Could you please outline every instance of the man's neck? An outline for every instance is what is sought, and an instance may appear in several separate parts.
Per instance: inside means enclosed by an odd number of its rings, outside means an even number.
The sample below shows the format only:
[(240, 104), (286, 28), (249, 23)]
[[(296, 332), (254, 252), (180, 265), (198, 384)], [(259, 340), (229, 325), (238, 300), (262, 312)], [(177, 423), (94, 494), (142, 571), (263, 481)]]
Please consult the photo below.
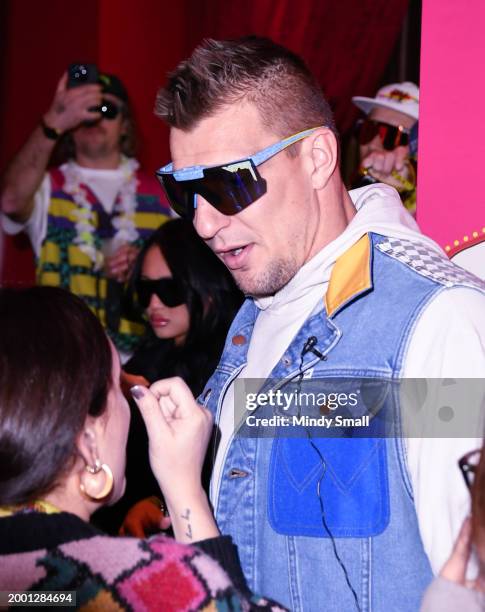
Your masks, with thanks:
[(94, 169), (117, 169), (121, 162), (121, 151), (115, 151), (108, 155), (98, 158), (88, 157), (80, 153), (76, 155), (75, 160), (78, 165), (82, 167)]
[(321, 221), (313, 245), (306, 258), (305, 263), (311, 259), (325, 247), (339, 237), (345, 230), (348, 225), (355, 215), (356, 211), (351, 198), (345, 186), (338, 176), (338, 178), (329, 182), (326, 192), (325, 200), (322, 204), (321, 213)]

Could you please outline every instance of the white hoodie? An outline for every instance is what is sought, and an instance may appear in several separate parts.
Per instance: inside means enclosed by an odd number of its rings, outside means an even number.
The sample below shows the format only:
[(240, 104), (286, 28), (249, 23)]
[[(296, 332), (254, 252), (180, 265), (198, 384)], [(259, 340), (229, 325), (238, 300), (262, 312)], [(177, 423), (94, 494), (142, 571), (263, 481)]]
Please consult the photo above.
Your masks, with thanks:
[[(421, 234), (415, 221), (404, 208), (396, 191), (387, 185), (378, 184), (351, 191), (350, 195), (357, 210), (357, 214), (338, 238), (326, 246), (301, 268), (289, 283), (273, 296), (256, 299), (255, 303), (260, 310), (249, 345), (247, 364), (238, 377), (266, 379), (307, 318), (322, 307), (334, 261), (369, 231), (390, 237), (418, 241), (439, 254), (446, 256), (435, 242)], [(485, 296), (471, 289), (457, 288), (442, 293), (430, 303), (416, 325), (405, 360), (403, 374), (405, 378), (483, 377), (485, 370)], [(469, 495), (457, 465), (458, 459), (467, 452), (481, 446), (481, 439), (410, 438), (406, 441), (408, 461), (420, 531), (424, 546), (434, 572), (438, 573), (449, 554), (462, 522), (469, 510)], [(234, 385), (232, 384), (225, 395), (219, 423), (221, 438), (215, 463), (211, 486), (211, 495), (215, 508), (218, 495), (222, 467), (234, 427)]]

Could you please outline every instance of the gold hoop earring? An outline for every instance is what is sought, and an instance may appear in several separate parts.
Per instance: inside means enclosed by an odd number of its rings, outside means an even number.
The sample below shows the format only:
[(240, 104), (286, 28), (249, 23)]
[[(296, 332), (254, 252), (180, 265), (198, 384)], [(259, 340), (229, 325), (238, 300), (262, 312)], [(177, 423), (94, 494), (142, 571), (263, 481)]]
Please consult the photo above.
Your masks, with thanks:
[[(84, 495), (91, 501), (98, 501), (108, 497), (112, 491), (114, 484), (114, 479), (113, 474), (109, 466), (104, 463), (102, 464), (97, 458), (93, 467), (86, 464), (85, 471), (81, 476), (81, 480), (79, 486), (82, 493)], [(97, 477), (102, 471), (105, 478), (104, 484), (100, 491), (94, 494), (89, 492), (88, 489), (97, 488)]]

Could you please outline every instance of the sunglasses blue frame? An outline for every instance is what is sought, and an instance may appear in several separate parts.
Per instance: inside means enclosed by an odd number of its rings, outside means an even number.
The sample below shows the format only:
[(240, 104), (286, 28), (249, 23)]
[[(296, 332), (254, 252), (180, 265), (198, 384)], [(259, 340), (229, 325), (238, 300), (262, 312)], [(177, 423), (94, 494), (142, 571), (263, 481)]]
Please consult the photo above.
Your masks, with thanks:
[[(266, 184), (255, 168), (286, 148), (310, 135), (317, 130), (324, 126), (319, 126), (302, 131), (269, 146), (247, 158), (242, 158), (225, 164), (213, 165), (198, 165), (175, 170), (172, 162), (156, 171), (157, 177), (165, 191), (172, 207), (178, 214), (191, 218), (197, 206), (197, 195), (204, 197), (216, 208), (225, 214), (236, 214), (260, 197), (266, 192)], [(217, 193), (213, 186), (220, 179), (217, 187), (228, 188), (226, 193)], [(248, 180), (252, 181), (258, 188), (248, 189)], [(204, 184), (204, 178), (212, 186), (207, 189)], [(186, 187), (175, 183), (192, 182)], [(227, 185), (228, 179), (232, 179), (232, 185)]]

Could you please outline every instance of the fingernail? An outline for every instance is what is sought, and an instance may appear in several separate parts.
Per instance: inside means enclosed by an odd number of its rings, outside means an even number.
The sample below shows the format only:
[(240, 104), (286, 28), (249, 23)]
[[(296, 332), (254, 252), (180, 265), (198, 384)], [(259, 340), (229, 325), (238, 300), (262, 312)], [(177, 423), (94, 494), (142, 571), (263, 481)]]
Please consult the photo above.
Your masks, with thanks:
[(139, 386), (140, 385), (136, 385), (132, 387), (131, 386), (130, 391), (131, 395), (136, 399), (140, 399), (144, 396), (144, 392), (143, 387)]

